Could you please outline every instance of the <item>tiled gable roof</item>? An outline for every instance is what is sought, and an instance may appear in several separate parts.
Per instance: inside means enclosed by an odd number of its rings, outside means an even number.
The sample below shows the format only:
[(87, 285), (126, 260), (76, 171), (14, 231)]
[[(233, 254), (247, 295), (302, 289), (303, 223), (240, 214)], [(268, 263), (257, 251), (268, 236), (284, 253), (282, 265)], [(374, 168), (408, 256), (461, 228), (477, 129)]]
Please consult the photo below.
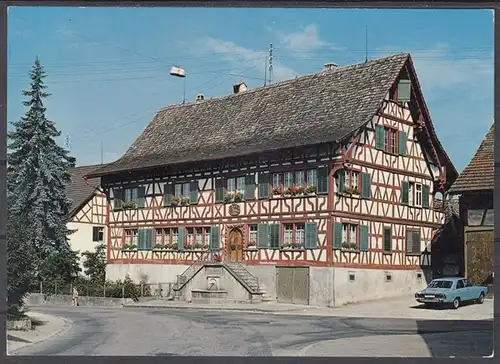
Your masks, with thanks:
[(399, 54), (393, 56), (305, 76), (215, 99), (181, 105), (170, 106), (159, 111), (143, 132), (136, 140), (122, 158), (96, 172), (106, 173), (186, 162), (217, 159), (291, 147), (335, 141), (354, 131), (371, 119), (408, 58), (409, 54)]
[(71, 176), (71, 182), (67, 185), (66, 194), (68, 198), (72, 200), (72, 204), (71, 211), (69, 215), (73, 216), (81, 206), (83, 204), (94, 194), (96, 188), (100, 186), (100, 178), (96, 178), (88, 179), (87, 184), (85, 181), (84, 176), (106, 165), (98, 164), (100, 165), (91, 165), (75, 167), (70, 170)]
[[(92, 173), (94, 177), (127, 171), (144, 169), (181, 163), (214, 160), (276, 150), (338, 141), (350, 135), (372, 119), (405, 64), (409, 64), (413, 71), (410, 54), (398, 54), (363, 63), (320, 72), (227, 96), (195, 103), (171, 106), (160, 110), (142, 133), (120, 159)], [(454, 179), (456, 172), (440, 143), (429, 120), (432, 141), (450, 169), (449, 178)]]
[(472, 159), (462, 172), (458, 177), (448, 192), (454, 194), (458, 194), (469, 191), (494, 190), (494, 125), (492, 125), (476, 152)]

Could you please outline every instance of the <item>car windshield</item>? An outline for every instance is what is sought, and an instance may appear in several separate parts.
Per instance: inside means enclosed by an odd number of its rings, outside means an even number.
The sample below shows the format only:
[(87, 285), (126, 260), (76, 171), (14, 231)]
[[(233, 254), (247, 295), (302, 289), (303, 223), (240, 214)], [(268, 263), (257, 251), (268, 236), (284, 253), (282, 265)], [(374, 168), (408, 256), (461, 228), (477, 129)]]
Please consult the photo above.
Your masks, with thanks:
[(450, 289), (452, 286), (453, 281), (441, 280), (434, 280), (436, 281), (431, 281), (429, 285), (428, 284), (428, 288), (441, 288)]

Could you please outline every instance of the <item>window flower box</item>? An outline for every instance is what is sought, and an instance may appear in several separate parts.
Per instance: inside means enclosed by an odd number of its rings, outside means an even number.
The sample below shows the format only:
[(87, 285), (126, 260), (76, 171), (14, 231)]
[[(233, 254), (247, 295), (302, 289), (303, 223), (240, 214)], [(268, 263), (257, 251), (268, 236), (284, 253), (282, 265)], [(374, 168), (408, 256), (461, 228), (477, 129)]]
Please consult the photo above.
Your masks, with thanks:
[(341, 248), (342, 250), (351, 251), (357, 251), (358, 249), (358, 247), (356, 243), (352, 243), (344, 242), (343, 244), (342, 242)]
[(299, 244), (294, 242), (292, 243), (282, 243), (280, 246), (280, 250), (299, 250), (304, 249), (304, 246), (301, 244)]
[(137, 207), (137, 205), (135, 201), (126, 201), (128, 202), (123, 202), (121, 208), (125, 210), (129, 210), (136, 209)]
[(318, 188), (314, 185), (309, 186), (305, 187), (304, 192), (305, 195), (316, 195), (317, 189)]
[(254, 241), (249, 241), (247, 244), (247, 249), (257, 249), (256, 242)]
[(238, 191), (235, 192), (226, 194), (224, 197), (224, 203), (228, 203), (235, 202), (235, 203), (244, 202), (244, 197), (243, 193), (242, 193)]
[(137, 245), (133, 244), (124, 244), (122, 247), (121, 251), (124, 252), (137, 251)]

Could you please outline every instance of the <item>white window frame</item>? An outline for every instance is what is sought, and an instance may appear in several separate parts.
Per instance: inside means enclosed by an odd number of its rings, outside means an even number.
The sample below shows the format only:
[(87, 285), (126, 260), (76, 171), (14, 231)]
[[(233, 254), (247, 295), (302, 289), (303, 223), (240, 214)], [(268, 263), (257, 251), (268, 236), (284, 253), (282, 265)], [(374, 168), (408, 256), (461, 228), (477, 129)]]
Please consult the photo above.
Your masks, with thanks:
[(422, 184), (418, 183), (415, 183), (415, 197), (414, 206), (419, 207), (423, 206), (422, 205), (422, 192), (423, 188)]

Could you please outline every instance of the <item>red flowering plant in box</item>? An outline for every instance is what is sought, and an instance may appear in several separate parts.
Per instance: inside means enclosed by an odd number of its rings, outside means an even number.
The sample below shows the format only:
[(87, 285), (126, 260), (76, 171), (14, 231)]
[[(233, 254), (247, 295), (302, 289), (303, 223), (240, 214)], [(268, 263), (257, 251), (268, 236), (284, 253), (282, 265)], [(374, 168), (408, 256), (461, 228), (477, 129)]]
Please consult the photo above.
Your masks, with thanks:
[(247, 245), (248, 248), (252, 249), (256, 248), (256, 242), (254, 241), (249, 241)]
[(215, 256), (215, 261), (218, 262), (222, 262), (222, 256), (218, 254), (216, 255)]

